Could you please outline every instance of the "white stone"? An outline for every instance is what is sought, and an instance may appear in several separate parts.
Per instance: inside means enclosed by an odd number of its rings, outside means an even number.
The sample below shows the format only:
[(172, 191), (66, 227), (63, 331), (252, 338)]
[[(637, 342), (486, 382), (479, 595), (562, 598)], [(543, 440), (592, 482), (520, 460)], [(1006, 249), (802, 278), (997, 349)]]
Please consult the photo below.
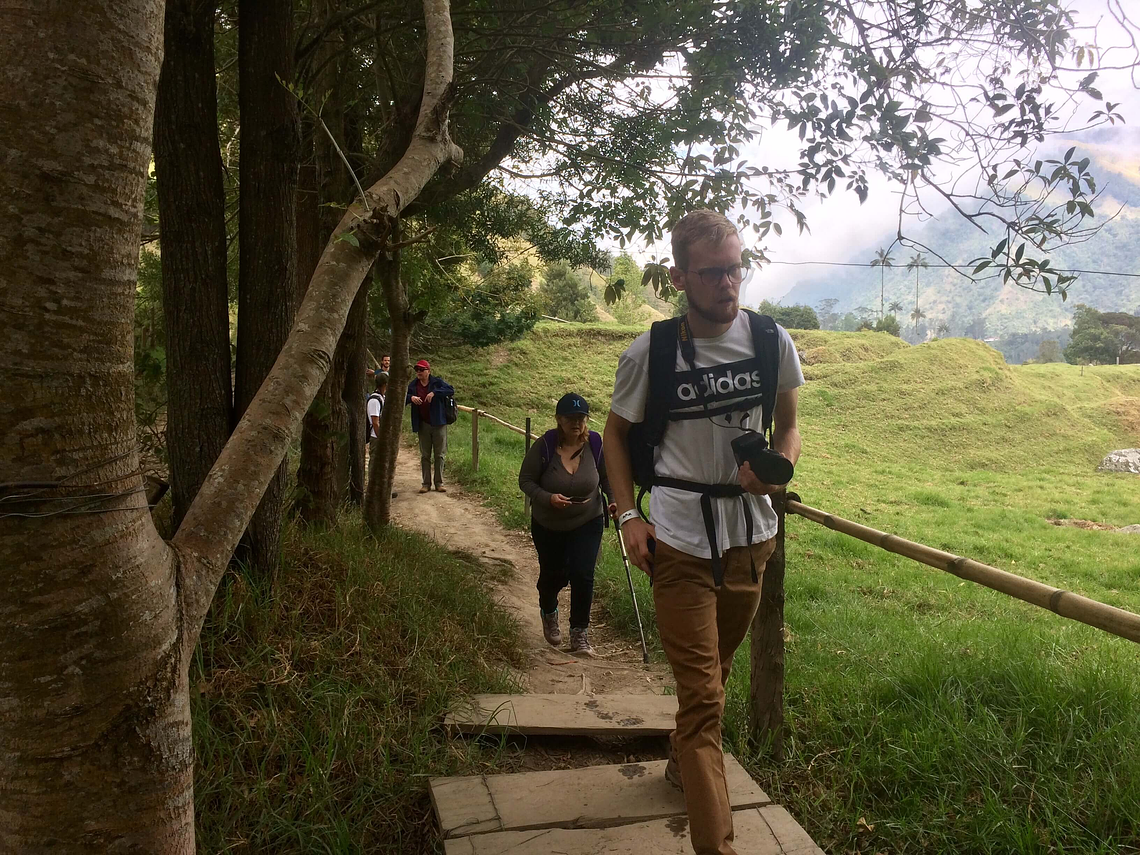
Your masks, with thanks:
[(1097, 471), (1121, 472), (1135, 474), (1140, 474), (1140, 448), (1116, 450), (1108, 454), (1097, 468)]
[(1140, 524), (1133, 524), (1116, 529), (1118, 532), (1125, 533), (1136, 534), (1140, 534)]

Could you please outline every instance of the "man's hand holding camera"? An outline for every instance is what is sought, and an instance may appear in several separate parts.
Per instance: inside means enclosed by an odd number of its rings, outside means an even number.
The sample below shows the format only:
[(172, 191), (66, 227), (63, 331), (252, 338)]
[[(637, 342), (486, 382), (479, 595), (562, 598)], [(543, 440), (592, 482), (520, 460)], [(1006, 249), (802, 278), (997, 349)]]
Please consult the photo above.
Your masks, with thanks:
[(785, 488), (787, 484), (774, 485), (763, 482), (752, 470), (750, 463), (746, 461), (739, 467), (738, 476), (741, 487), (748, 493), (760, 496), (773, 494)]

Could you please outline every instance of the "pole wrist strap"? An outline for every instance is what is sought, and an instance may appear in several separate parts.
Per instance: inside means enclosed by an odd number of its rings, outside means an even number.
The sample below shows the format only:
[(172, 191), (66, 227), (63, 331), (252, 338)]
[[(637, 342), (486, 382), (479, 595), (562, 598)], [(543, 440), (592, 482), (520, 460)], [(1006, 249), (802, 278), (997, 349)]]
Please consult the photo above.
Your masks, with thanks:
[(617, 517), (617, 523), (619, 528), (629, 521), (639, 517), (639, 514), (636, 508), (624, 512)]

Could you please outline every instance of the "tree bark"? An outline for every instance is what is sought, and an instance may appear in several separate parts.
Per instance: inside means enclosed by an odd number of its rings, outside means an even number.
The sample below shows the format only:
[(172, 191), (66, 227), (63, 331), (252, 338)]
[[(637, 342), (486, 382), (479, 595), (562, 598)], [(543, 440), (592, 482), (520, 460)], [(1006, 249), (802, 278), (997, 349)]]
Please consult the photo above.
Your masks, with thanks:
[(324, 250), (284, 349), (205, 481), (172, 543), (186, 565), (196, 569), (187, 576), (184, 593), (187, 632), (196, 638), (231, 550), (240, 536), (327, 373), (350, 308), (362, 281), (386, 242), (394, 221), (444, 163), (461, 161), (463, 152), (451, 141), (447, 131), (447, 106), (452, 95), (453, 43), (447, 0), (424, 0), (427, 52), (425, 82), (417, 125), (409, 147), (397, 164), (366, 191), (368, 208), (358, 200), (350, 206)]
[(371, 456), (369, 464), (368, 483), (364, 506), (364, 519), (370, 531), (377, 533), (390, 523), (391, 494), (399, 448), (401, 428), (405, 407), (406, 388), (410, 374), (410, 347), (411, 335), (418, 317), (411, 312), (407, 289), (400, 276), (400, 254), (398, 250), (380, 256), (376, 263), (377, 277), (385, 296), (391, 322), (390, 367), (390, 382), (387, 401), (381, 417), (379, 451)]
[[(293, 81), (292, 0), (239, 0), (239, 109), (241, 121), (239, 228), (239, 274), (235, 414), (240, 418), (246, 411), (277, 358), (292, 326), (296, 305), (296, 224), (295, 207), (300, 155), (299, 125), (295, 98), (283, 85)], [(248, 529), (248, 560), (271, 578), (279, 568), (281, 523), (287, 475), (283, 462), (267, 487)]]
[(7, 166), (0, 170), (0, 306), (5, 332), (0, 341), (0, 568), (0, 852), (194, 852), (192, 757), (187, 681), (190, 646), (179, 611), (180, 574), (172, 552), (159, 538), (146, 507), (134, 428), (132, 326), (142, 206), (162, 48), (162, 0), (94, 0), (81, 4), (0, 3), (0, 151)]
[[(303, 421), (297, 481), (296, 511), (300, 519), (311, 524), (332, 525), (348, 490), (348, 466), (347, 447), (350, 425), (349, 413), (342, 395), (347, 367), (347, 356), (339, 342), (330, 371)], [(340, 40), (340, 31), (335, 31), (322, 42), (317, 54), (317, 63), (321, 69), (313, 86), (313, 107), (319, 105), (320, 119), (314, 119), (314, 159), (318, 179), (320, 200), (325, 206), (319, 209), (322, 241), (326, 241), (335, 229), (338, 219), (334, 205), (344, 204), (354, 195), (353, 183), (329, 135), (333, 135), (345, 149), (343, 86), (345, 82), (341, 69), (341, 52), (335, 43)], [(326, 18), (333, 13), (332, 3), (322, 0), (314, 10)]]
[(0, 0), (0, 152), (20, 169), (0, 169), (0, 312), (8, 322), (0, 343), (0, 502), (0, 836), (0, 852), (195, 852), (187, 666), (211, 600), (230, 557), (320, 385), (357, 290), (382, 244), (385, 228), (444, 162), (462, 156), (446, 133), (453, 44), (446, 0), (424, 0), (429, 67), (416, 137), (401, 161), (343, 219), (337, 233), (353, 232), (359, 244), (330, 240), (285, 347), (200, 489), (170, 545), (158, 538), (143, 497), (133, 417), (132, 321), (140, 220), (161, 54), (164, 7), (160, 0), (91, 0), (83, 4), (15, 4)]
[(370, 285), (373, 277), (369, 274), (358, 292), (349, 313), (345, 331), (340, 344), (345, 350), (345, 369), (342, 398), (348, 417), (347, 465), (348, 469), (348, 500), (358, 507), (363, 506), (365, 490), (364, 451), (366, 443), (365, 419), (366, 413), (366, 370), (367, 364), (365, 340), (368, 321), (368, 306)]
[(155, 113), (154, 149), (162, 241), (161, 255), (166, 342), (168, 403), (166, 433), (173, 501), (173, 521), (176, 528), (229, 435), (233, 423), (223, 171), (218, 139), (214, 49), (214, 26), (216, 7), (214, 0), (168, 0), (165, 17), (165, 56), (160, 76)]
[[(366, 340), (368, 328), (369, 294), (374, 275), (370, 272), (358, 293), (351, 309), (346, 327), (339, 346), (344, 348), (344, 373), (341, 397), (348, 415), (348, 439), (346, 451), (349, 501), (359, 507), (363, 506), (366, 483), (365, 462), (366, 434), (364, 420), (366, 413), (367, 379), (366, 370), (368, 364)], [(358, 175), (363, 172), (363, 165), (355, 155), (363, 149), (362, 132), (358, 106), (344, 111), (344, 122), (346, 151)], [(353, 192), (355, 185), (348, 187), (349, 195)]]
[(778, 518), (778, 530), (775, 550), (768, 560), (764, 571), (760, 604), (751, 628), (751, 666), (749, 708), (752, 735), (757, 742), (768, 747), (774, 759), (782, 760), (784, 756), (784, 720), (783, 699), (785, 666), (784, 649), (785, 506), (787, 499), (787, 492), (782, 490), (770, 496)]

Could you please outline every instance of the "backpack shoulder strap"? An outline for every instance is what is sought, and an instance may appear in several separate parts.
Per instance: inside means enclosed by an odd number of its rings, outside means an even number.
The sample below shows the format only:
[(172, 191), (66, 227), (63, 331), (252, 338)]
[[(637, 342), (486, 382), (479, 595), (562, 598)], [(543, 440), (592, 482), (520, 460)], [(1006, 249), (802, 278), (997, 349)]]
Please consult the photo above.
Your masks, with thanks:
[(651, 446), (660, 444), (667, 425), (669, 408), (672, 397), (668, 389), (675, 373), (676, 351), (681, 318), (670, 318), (655, 322), (651, 325), (648, 367), (649, 385), (645, 416), (646, 436)]
[(544, 433), (539, 441), (541, 443), (540, 452), (540, 457), (543, 469), (548, 465), (553, 456), (554, 450), (557, 446), (558, 439), (557, 436), (558, 429), (554, 428)]
[(761, 394), (763, 411), (762, 424), (762, 432), (766, 435), (770, 434), (779, 380), (780, 344), (779, 336), (775, 321), (772, 317), (754, 312), (746, 309), (750, 324), (755, 353), (761, 360)]
[(600, 471), (603, 453), (602, 444), (602, 437), (597, 431), (589, 431), (588, 438), (590, 447), (595, 463), (596, 468)]

